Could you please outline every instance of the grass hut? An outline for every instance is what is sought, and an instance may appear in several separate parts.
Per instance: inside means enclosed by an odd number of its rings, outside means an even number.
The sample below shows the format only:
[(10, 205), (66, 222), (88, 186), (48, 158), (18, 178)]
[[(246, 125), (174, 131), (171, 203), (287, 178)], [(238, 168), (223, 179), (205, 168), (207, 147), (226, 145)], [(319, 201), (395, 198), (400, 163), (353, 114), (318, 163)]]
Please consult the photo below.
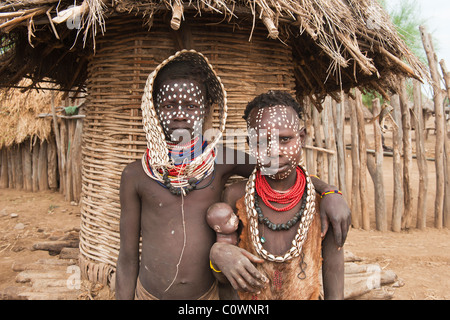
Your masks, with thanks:
[[(0, 92), (0, 140), (0, 187), (20, 189), (28, 191), (39, 191), (58, 188), (57, 178), (58, 172), (57, 167), (56, 148), (54, 144), (54, 137), (51, 119), (38, 118), (39, 114), (51, 110), (51, 96), (46, 92), (33, 90), (23, 93), (18, 89), (7, 90), (3, 88)], [(19, 84), (23, 86), (29, 85), (31, 81), (23, 80)], [(61, 101), (61, 94), (55, 96), (56, 103)]]
[(48, 77), (59, 83), (62, 89), (75, 90), (85, 87), (88, 93), (83, 134), (83, 153), (80, 249), (82, 270), (90, 280), (113, 285), (114, 270), (119, 248), (119, 219), (120, 213), (119, 192), (120, 174), (125, 164), (140, 158), (146, 146), (140, 111), (141, 98), (147, 77), (154, 67), (170, 55), (181, 49), (194, 49), (204, 54), (220, 76), (228, 94), (228, 129), (243, 129), (245, 125), (241, 117), (244, 106), (252, 97), (269, 89), (285, 89), (297, 95), (299, 101), (308, 96), (320, 111), (323, 99), (328, 95), (339, 101), (339, 93), (358, 86), (363, 90), (377, 91), (387, 98), (397, 75), (419, 78), (427, 77), (425, 68), (412, 54), (399, 37), (388, 17), (375, 0), (330, 0), (326, 1), (296, 0), (209, 1), (153, 0), (131, 1), (86, 0), (77, 2), (61, 0), (4, 1), (0, 6), (1, 55), (0, 82), (1, 86), (15, 86), (22, 77), (26, 76), (33, 80), (30, 88), (43, 77)]
[(20, 189), (28, 191), (58, 190), (65, 195), (66, 200), (79, 202), (81, 193), (81, 156), (77, 150), (81, 148), (82, 123), (84, 116), (80, 114), (72, 115), (71, 112), (78, 113), (79, 108), (74, 106), (66, 108), (66, 103), (63, 98), (64, 93), (59, 91), (58, 86), (47, 82), (38, 84), (39, 89), (22, 92), (23, 88), (29, 87), (33, 82), (29, 79), (23, 79), (16, 87), (8, 90), (5, 88), (0, 91), (0, 144), (0, 187)]

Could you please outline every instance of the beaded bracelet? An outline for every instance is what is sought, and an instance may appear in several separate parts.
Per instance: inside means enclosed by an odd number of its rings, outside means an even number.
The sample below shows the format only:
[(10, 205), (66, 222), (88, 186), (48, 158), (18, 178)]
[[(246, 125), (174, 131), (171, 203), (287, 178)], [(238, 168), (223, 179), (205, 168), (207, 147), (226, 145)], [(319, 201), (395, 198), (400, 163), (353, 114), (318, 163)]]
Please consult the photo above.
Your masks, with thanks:
[(210, 267), (213, 271), (217, 273), (221, 273), (221, 271), (220, 270), (216, 270), (213, 266), (211, 259), (210, 261)]
[(330, 190), (325, 192), (324, 191), (321, 195), (321, 199), (322, 198), (327, 195), (332, 194), (338, 194), (342, 195), (342, 192), (338, 190)]

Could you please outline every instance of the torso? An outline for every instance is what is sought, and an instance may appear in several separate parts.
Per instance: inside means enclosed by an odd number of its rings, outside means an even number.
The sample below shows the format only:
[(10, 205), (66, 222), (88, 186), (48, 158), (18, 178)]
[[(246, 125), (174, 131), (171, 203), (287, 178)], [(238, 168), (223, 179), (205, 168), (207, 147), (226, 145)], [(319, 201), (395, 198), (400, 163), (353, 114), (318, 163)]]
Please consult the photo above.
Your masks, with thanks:
[[(263, 264), (257, 264), (258, 270), (267, 276), (270, 281), (269, 286), (258, 295), (239, 292), (240, 298), (244, 300), (294, 300), (317, 299), (319, 295), (320, 286), (319, 277), (319, 271), (321, 264), (320, 218), (317, 211), (307, 233), (307, 238), (302, 248), (302, 252), (300, 256), (281, 263), (266, 260)], [(271, 231), (264, 225), (259, 226), (260, 235), (263, 235), (266, 241), (262, 246), (270, 253), (276, 255), (283, 255), (291, 248), (293, 240), (298, 230), (298, 223), (293, 227), (286, 231)], [(250, 234), (248, 217), (243, 197), (236, 204), (239, 217), (243, 224), (243, 228), (240, 238), (239, 246), (256, 255), (258, 255), (251, 240)], [(299, 210), (300, 204), (295, 207), (291, 210), (282, 214), (269, 209), (264, 204), (260, 204), (265, 216), (275, 223), (282, 223), (289, 219), (289, 217)], [(318, 210), (318, 201), (316, 201), (316, 210)]]
[(200, 187), (209, 185), (201, 190), (193, 190), (185, 197), (172, 195), (168, 190), (146, 175), (139, 161), (132, 164), (138, 179), (136, 190), (141, 200), (141, 225), (142, 247), (139, 274), (139, 279), (143, 287), (151, 294), (160, 299), (196, 299), (204, 294), (213, 284), (215, 279), (211, 272), (208, 261), (211, 247), (216, 240), (216, 233), (207, 225), (205, 217), (208, 206), (221, 201), (222, 191), (229, 176), (232, 166), (217, 164), (214, 175), (209, 176), (197, 186)]

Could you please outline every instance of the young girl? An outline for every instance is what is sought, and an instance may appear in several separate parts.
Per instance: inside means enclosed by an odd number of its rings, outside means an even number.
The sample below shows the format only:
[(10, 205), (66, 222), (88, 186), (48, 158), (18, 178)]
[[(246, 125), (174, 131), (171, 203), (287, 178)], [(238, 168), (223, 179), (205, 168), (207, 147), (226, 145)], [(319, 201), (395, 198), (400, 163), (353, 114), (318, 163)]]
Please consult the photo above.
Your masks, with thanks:
[[(240, 238), (239, 247), (249, 253), (242, 253), (255, 262), (258, 273), (241, 266), (246, 264), (214, 255), (214, 246), (211, 254), (214, 270), (222, 272), (238, 292), (240, 299), (276, 299), (285, 300), (318, 299), (320, 288), (319, 270), (322, 266), (320, 220), (315, 190), (310, 178), (301, 161), (302, 147), (306, 133), (304, 128), (300, 127), (300, 107), (288, 93), (271, 91), (257, 97), (248, 104), (244, 117), (248, 126), (250, 151), (257, 160), (257, 165), (248, 181), (235, 184), (226, 189), (223, 200), (235, 208), (243, 226)], [(334, 242), (331, 228), (323, 242), (322, 256), (324, 260), (323, 269), (323, 279), (326, 298), (343, 299), (343, 253)], [(254, 284), (264, 278), (267, 282), (263, 289), (255, 288)], [(331, 190), (323, 196), (340, 196), (338, 191)]]

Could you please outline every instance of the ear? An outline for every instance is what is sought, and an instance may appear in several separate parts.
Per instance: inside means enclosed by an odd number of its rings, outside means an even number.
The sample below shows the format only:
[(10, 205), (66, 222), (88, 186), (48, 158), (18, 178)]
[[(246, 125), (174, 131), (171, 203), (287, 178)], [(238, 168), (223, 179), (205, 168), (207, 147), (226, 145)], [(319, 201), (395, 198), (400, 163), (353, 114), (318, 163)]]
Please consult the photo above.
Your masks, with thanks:
[(214, 225), (214, 228), (213, 228), (215, 232), (220, 233), (221, 231), (221, 229), (219, 225)]
[(301, 140), (301, 144), (302, 148), (305, 146), (305, 142), (307, 133), (307, 131), (305, 127), (302, 127), (299, 132), (300, 140)]

